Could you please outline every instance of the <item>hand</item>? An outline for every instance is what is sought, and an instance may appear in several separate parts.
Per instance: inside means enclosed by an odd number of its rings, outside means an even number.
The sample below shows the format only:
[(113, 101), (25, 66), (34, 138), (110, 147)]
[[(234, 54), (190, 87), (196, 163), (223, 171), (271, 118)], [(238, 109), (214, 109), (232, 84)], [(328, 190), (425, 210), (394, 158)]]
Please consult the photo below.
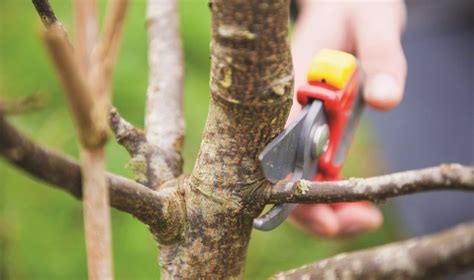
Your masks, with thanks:
[[(367, 103), (374, 108), (381, 110), (387, 110), (397, 105), (402, 99), (406, 73), (406, 61), (400, 42), (400, 38), (405, 22), (405, 8), (403, 0), (367, 1), (362, 0), (342, 1), (318, 0), (300, 0), (300, 14), (294, 31), (292, 49), (295, 74), (295, 90), (306, 81), (306, 73), (313, 55), (321, 48), (330, 48), (355, 53), (359, 59), (366, 76), (364, 92), (364, 97)], [(327, 204), (299, 205), (292, 213), (293, 220), (312, 233), (324, 236), (340, 236), (351, 235), (378, 228), (381, 224), (383, 219), (379, 210), (371, 204), (366, 202), (339, 205)], [(290, 114), (289, 121), (301, 111), (301, 107), (295, 99)]]

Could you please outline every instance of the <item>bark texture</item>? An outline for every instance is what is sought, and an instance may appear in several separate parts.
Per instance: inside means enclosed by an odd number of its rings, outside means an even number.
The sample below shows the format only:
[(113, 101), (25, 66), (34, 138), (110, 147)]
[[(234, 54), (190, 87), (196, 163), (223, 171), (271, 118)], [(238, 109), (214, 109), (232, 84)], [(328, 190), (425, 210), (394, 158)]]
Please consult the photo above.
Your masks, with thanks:
[(325, 260), (286, 272), (275, 275), (273, 279), (306, 279), (323, 280), (346, 279), (439, 279), (449, 274), (461, 271), (474, 266), (474, 222), (457, 226), (452, 229), (435, 234), (365, 250), (352, 253), (344, 253)]
[(151, 144), (146, 138), (145, 133), (120, 117), (116, 109), (112, 109), (109, 116), (109, 123), (111, 128), (114, 132), (118, 143), (125, 147), (131, 156), (132, 157), (128, 165), (134, 173), (136, 181), (152, 189), (156, 190), (164, 183), (174, 178), (174, 175), (167, 164), (163, 153), (161, 149), (155, 145)]
[[(145, 133), (124, 120), (113, 110), (108, 120), (119, 141), (131, 154), (137, 183), (112, 174), (106, 176), (111, 206), (133, 215), (149, 226), (161, 250), (160, 264), (163, 279), (227, 279), (242, 278), (248, 244), (254, 219), (267, 203), (298, 202), (335, 202), (365, 200), (379, 201), (391, 197), (409, 193), (440, 189), (472, 190), (474, 183), (473, 167), (450, 165), (365, 179), (354, 179), (337, 182), (282, 182), (272, 185), (265, 178), (259, 166), (257, 154), (283, 129), (291, 103), (293, 78), (288, 33), (289, 0), (211, 0), (209, 4), (212, 14), (211, 70), (209, 112), (198, 157), (191, 175), (181, 175), (181, 150), (184, 126), (181, 106), (183, 69), (176, 0), (148, 1), (148, 10), (150, 81), (148, 95)], [(461, 269), (474, 265), (474, 224), (467, 224), (439, 234), (354, 253), (342, 255), (276, 276), (290, 279), (385, 278), (420, 278)], [(3, 114), (4, 108), (0, 105), (0, 155), (12, 164), (41, 180), (54, 185), (79, 198), (83, 196), (82, 185), (81, 170), (77, 162), (32, 142), (8, 123)], [(51, 31), (49, 41), (58, 69), (74, 75), (77, 61), (67, 55), (67, 49), (71, 47), (66, 35), (47, 0), (32, 0), (44, 23)], [(104, 40), (112, 48), (99, 50), (99, 55), (92, 62), (101, 64), (102, 77), (109, 81), (116, 55), (123, 21), (125, 0), (116, 0), (109, 9)], [(79, 73), (62, 82), (68, 90), (79, 95), (100, 89), (102, 96), (108, 96), (108, 87), (81, 87), (85, 78)], [(91, 117), (75, 112), (89, 122)], [(93, 175), (95, 166), (86, 166), (93, 169), (87, 172)], [(91, 109), (82, 103), (81, 108)]]
[(292, 69), (288, 36), (288, 18), (289, 2), (269, 0), (263, 1), (210, 1), (212, 17), (211, 70), (211, 98), (208, 116), (199, 154), (192, 174), (183, 181), (183, 188), (186, 205), (186, 224), (179, 243), (161, 247), (162, 276), (191, 279), (214, 278), (242, 278), (248, 243), (254, 218), (258, 215), (264, 205), (252, 195), (265, 184), (265, 179), (259, 167), (257, 157), (265, 145), (283, 128), (291, 102), (292, 86)]
[[(241, 238), (249, 238), (234, 231), (250, 213), (251, 206), (244, 210), (242, 197), (237, 195), (226, 197), (226, 192), (221, 190), (205, 193), (198, 187), (194, 187), (196, 193), (191, 192), (186, 185), (194, 182), (183, 182), (184, 178), (169, 181), (158, 191), (153, 191), (144, 186), (119, 176), (107, 174), (111, 206), (133, 215), (149, 226), (157, 240), (165, 250), (176, 249), (175, 258), (183, 262), (176, 264), (177, 273), (163, 277), (188, 278), (180, 273), (180, 265), (187, 269), (190, 265), (197, 265), (189, 278), (222, 278), (241, 277), (242, 275), (217, 274), (219, 268), (236, 265), (235, 260), (240, 260), (243, 266), (245, 250)], [(341, 255), (287, 272), (276, 275), (276, 279), (357, 279), (370, 279), (370, 274), (375, 279), (431, 279), (436, 276), (457, 272), (474, 266), (474, 224), (471, 223), (437, 234), (366, 250)], [(0, 155), (12, 164), (41, 180), (54, 185), (78, 198), (82, 198), (81, 185), (81, 171), (77, 162), (34, 143), (14, 129), (0, 113)], [(201, 256), (195, 256), (192, 263), (186, 263), (181, 259), (188, 249), (191, 253), (196, 249), (200, 249)], [(202, 229), (201, 220), (192, 221), (192, 217), (211, 217), (215, 215), (213, 223), (206, 223), (207, 228)], [(473, 168), (454, 165), (452, 179)], [(439, 167), (412, 171), (414, 179), (430, 170), (435, 172)], [(451, 180), (443, 180), (440, 184), (450, 187)], [(191, 200), (194, 204), (184, 205), (189, 196), (195, 196)], [(229, 209), (218, 216), (216, 210)], [(415, 192), (427, 191), (423, 187)], [(336, 202), (345, 201), (341, 196)], [(403, 173), (386, 176), (396, 177)], [(387, 190), (377, 189), (383, 194)], [(375, 182), (370, 177), (367, 182)], [(236, 243), (227, 243), (231, 239)], [(464, 179), (460, 182), (471, 182)], [(172, 250), (161, 253), (172, 253)], [(227, 230), (227, 225), (233, 228)], [(199, 258), (206, 258), (203, 262)], [(235, 216), (224, 217), (230, 214)], [(214, 246), (209, 248), (207, 244)]]
[[(69, 158), (35, 143), (20, 133), (0, 114), (0, 155), (13, 165), (43, 181), (59, 188), (78, 198), (82, 198), (82, 186), (81, 169), (77, 162)], [(108, 174), (107, 179), (109, 189), (111, 206), (122, 211), (133, 215), (146, 224), (159, 230), (169, 228), (173, 231), (179, 225), (182, 218), (182, 201), (177, 191), (171, 191), (155, 192), (140, 184), (116, 175)]]
[(422, 191), (450, 190), (469, 191), (474, 191), (474, 167), (467, 167), (456, 164), (445, 164), (438, 167), (434, 167), (418, 170), (407, 171), (381, 176), (370, 178), (352, 178), (348, 180), (340, 181), (313, 182), (304, 180), (300, 180), (295, 182), (287, 182), (283, 181), (276, 184), (268, 186), (264, 195), (264, 199), (269, 203), (329, 203), (333, 202), (369, 200), (375, 202), (380, 202), (392, 197), (410, 194)]

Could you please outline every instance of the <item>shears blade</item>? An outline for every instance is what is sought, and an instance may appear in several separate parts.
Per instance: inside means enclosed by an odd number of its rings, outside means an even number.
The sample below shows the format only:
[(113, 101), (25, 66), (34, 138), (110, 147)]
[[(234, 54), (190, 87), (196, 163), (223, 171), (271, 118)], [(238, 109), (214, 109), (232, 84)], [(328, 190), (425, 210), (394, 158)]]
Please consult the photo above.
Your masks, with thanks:
[(297, 119), (281, 132), (275, 139), (271, 141), (259, 155), (259, 160), (265, 176), (270, 181), (274, 183), (286, 177), (295, 170), (296, 163), (296, 159), (298, 140), (304, 125), (304, 121), (308, 113), (308, 108), (305, 107), (303, 111), (299, 114)]

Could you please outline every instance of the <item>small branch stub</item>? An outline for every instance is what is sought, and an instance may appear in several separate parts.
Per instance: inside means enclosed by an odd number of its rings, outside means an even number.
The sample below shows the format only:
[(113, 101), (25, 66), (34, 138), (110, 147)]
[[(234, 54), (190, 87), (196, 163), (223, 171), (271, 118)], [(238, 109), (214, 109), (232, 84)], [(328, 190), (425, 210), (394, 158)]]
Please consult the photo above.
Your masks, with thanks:
[(132, 170), (134, 172), (136, 181), (152, 189), (157, 189), (164, 183), (174, 178), (173, 174), (165, 161), (164, 156), (160, 148), (148, 142), (143, 131), (135, 127), (121, 117), (115, 108), (110, 111), (109, 120), (110, 126), (116, 136), (118, 143), (122, 145), (129, 153), (132, 157), (128, 165)]

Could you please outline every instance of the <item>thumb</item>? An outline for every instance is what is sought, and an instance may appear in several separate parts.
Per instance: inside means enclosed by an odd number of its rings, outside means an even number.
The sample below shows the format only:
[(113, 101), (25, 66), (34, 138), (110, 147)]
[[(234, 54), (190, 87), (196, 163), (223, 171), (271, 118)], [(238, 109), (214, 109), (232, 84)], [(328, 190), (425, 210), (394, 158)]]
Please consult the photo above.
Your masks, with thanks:
[(405, 10), (402, 2), (391, 1), (389, 2), (375, 2), (364, 4), (358, 7), (358, 11), (355, 15), (353, 24), (357, 53), (366, 74), (366, 80), (364, 91), (364, 96), (368, 104), (377, 109), (384, 110), (390, 109), (400, 103), (403, 97), (406, 74), (406, 61), (400, 41), (401, 34), (405, 19)]

